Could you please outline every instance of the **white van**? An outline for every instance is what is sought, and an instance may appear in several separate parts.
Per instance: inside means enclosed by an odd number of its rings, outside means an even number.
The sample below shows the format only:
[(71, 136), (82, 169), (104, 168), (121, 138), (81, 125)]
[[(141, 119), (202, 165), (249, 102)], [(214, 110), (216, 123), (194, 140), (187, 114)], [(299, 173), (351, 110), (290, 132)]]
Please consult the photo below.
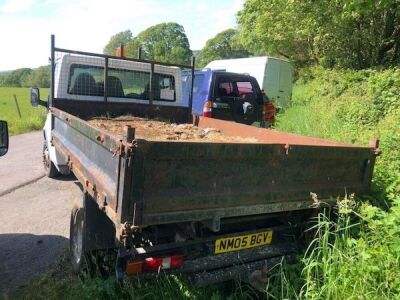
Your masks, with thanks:
[(241, 73), (246, 73), (256, 78), (260, 86), (277, 107), (284, 108), (288, 107), (289, 105), (292, 93), (292, 67), (289, 61), (282, 59), (265, 56), (260, 57), (242, 58), (237, 59), (217, 60), (211, 62), (204, 68), (208, 68), (212, 70), (224, 70), (228, 72)]

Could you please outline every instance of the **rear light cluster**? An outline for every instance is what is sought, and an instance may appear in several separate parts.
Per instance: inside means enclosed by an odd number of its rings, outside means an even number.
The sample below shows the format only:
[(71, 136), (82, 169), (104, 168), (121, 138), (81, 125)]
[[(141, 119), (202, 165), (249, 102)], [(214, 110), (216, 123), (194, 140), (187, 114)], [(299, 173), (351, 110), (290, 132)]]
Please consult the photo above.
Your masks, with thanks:
[(267, 122), (270, 124), (274, 124), (275, 122), (276, 109), (272, 103), (264, 103), (263, 110), (263, 121)]
[(126, 271), (127, 275), (134, 275), (142, 273), (154, 273), (164, 269), (172, 269), (180, 267), (184, 261), (184, 255), (175, 255), (173, 256), (163, 257), (147, 258), (143, 260), (132, 260), (127, 262)]
[(211, 118), (212, 116), (212, 101), (206, 101), (203, 107), (203, 117), (207, 117)]

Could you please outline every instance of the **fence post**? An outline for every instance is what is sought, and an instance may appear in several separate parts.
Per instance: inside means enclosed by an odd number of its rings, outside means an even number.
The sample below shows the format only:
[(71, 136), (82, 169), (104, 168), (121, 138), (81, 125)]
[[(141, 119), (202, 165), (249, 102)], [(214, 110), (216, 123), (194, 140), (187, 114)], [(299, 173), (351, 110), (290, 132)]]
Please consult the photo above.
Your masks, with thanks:
[(17, 98), (15, 94), (13, 95), (16, 108), (19, 118), (21, 119), (21, 114)]

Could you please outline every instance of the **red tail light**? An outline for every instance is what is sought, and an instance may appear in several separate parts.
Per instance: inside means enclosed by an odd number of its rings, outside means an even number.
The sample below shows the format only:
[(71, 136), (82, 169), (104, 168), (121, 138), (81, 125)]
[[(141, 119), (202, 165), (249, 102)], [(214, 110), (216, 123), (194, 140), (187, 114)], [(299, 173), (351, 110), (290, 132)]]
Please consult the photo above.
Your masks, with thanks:
[(269, 124), (273, 124), (275, 121), (276, 110), (273, 104), (271, 103), (264, 103), (263, 110), (263, 120), (269, 123)]
[(146, 258), (143, 264), (142, 268), (143, 272), (157, 272), (161, 269), (163, 260), (162, 258)]
[(212, 101), (206, 101), (203, 107), (203, 117), (207, 117), (211, 118), (212, 116)]
[(183, 264), (184, 260), (184, 256), (182, 255), (180, 256), (172, 256), (171, 259), (170, 264), (170, 268), (177, 268), (181, 266)]
[(151, 273), (158, 272), (162, 269), (172, 269), (180, 267), (184, 261), (184, 255), (173, 255), (175, 256), (148, 258), (142, 261), (130, 261), (127, 263), (126, 272), (129, 275), (133, 275), (141, 273)]

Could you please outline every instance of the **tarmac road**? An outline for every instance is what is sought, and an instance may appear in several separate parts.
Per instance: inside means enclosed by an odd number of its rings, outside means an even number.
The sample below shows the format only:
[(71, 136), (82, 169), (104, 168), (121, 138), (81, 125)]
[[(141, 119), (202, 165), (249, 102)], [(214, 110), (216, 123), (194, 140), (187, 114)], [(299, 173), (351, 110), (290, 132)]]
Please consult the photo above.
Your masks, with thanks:
[(41, 147), (43, 139), (41, 133), (35, 132), (11, 137), (9, 153), (0, 159), (0, 296), (15, 290), (19, 287), (25, 285), (31, 280), (40, 278), (52, 264), (56, 262), (64, 253), (69, 243), (69, 219), (71, 203), (74, 199), (81, 196), (81, 191), (74, 176), (51, 179), (43, 176), (41, 157)]
[(10, 137), (8, 154), (0, 158), (0, 196), (1, 196), (19, 187), (44, 177), (43, 167), (41, 163), (42, 159), (43, 135), (42, 131), (37, 131), (35, 132), (23, 134)]

